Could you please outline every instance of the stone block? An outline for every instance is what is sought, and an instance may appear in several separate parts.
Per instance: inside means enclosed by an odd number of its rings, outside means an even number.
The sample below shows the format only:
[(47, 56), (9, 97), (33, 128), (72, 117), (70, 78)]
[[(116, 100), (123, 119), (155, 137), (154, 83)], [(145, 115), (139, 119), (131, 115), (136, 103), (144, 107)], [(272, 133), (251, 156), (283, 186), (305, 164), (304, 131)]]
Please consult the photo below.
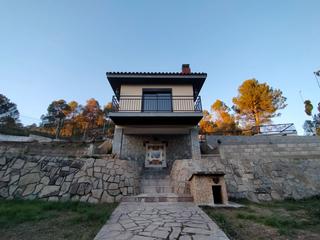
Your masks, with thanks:
[(4, 157), (0, 157), (0, 165), (2, 166), (6, 164), (6, 158)]
[(59, 194), (60, 186), (55, 186), (49, 185), (51, 186), (45, 186), (41, 191), (39, 195), (40, 198), (55, 196), (57, 196)]
[(24, 191), (22, 195), (22, 196), (26, 196), (32, 193), (34, 192), (32, 191), (34, 191), (37, 184), (31, 184), (27, 185), (27, 186)]
[(21, 159), (17, 159), (14, 163), (12, 167), (14, 169), (21, 169), (23, 166), (25, 162), (25, 161)]
[(94, 189), (90, 192), (92, 193), (92, 197), (98, 199), (100, 199), (103, 192), (103, 189)]
[(119, 189), (119, 185), (116, 183), (111, 183), (108, 185), (108, 189), (112, 190), (117, 189)]
[(94, 164), (95, 167), (102, 167), (106, 165), (107, 163), (107, 161), (102, 159), (97, 159)]
[(24, 185), (30, 184), (33, 183), (38, 183), (40, 180), (40, 175), (37, 173), (33, 173), (25, 175), (20, 178), (19, 184), (23, 186)]
[(109, 195), (106, 191), (104, 191), (101, 198), (101, 202), (113, 203), (115, 201), (113, 196)]

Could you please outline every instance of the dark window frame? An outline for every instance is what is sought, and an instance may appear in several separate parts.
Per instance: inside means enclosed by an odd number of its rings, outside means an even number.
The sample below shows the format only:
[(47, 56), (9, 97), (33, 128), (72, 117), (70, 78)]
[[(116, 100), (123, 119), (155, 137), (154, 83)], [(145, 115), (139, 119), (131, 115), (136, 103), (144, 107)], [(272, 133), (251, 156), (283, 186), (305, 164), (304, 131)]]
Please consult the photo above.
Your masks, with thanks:
[[(142, 91), (142, 97), (141, 112), (173, 112), (173, 101), (172, 92), (172, 88), (143, 88)], [(170, 110), (159, 111), (158, 109), (156, 110), (151, 110), (149, 111), (144, 109), (145, 107), (145, 101), (144, 94), (162, 94), (160, 93), (165, 93), (170, 94)], [(157, 100), (156, 99), (158, 105), (158, 98)]]

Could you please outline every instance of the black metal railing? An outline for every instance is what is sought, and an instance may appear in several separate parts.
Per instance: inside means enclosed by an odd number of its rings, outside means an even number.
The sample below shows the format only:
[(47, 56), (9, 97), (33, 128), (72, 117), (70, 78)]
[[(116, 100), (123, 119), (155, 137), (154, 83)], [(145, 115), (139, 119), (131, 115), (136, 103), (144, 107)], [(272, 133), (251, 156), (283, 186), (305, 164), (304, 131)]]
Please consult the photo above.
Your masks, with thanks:
[(272, 124), (256, 126), (253, 126), (251, 130), (254, 134), (269, 135), (275, 134), (278, 135), (297, 134), (297, 132), (293, 123), (287, 123), (283, 124)]
[(119, 102), (115, 96), (113, 96), (112, 101), (112, 111), (115, 112), (202, 112), (201, 96), (198, 96), (195, 101), (193, 97), (194, 96), (139, 96), (125, 95), (127, 96), (120, 96)]

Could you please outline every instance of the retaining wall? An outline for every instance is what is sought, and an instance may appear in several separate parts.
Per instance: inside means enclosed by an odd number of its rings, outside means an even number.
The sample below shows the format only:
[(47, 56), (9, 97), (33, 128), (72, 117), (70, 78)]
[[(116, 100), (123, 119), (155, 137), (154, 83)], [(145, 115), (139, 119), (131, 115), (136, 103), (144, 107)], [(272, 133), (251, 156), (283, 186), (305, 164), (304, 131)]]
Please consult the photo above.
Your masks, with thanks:
[[(134, 195), (139, 192), (139, 176), (141, 170), (135, 162), (131, 161), (117, 159), (112, 155), (106, 155), (97, 157), (83, 157), (71, 155), (67, 150), (65, 156), (61, 156), (57, 150), (58, 155), (54, 156), (55, 151), (51, 152), (51, 156), (44, 154), (37, 154), (26, 151), (26, 147), (20, 144), (8, 145), (0, 145), (0, 198), (9, 199), (16, 198), (54, 200), (58, 201), (69, 200), (81, 201), (94, 203), (101, 202), (113, 202), (120, 201), (123, 196)], [(82, 148), (87, 150), (87, 145)], [(39, 149), (39, 153), (44, 150)]]
[[(185, 160), (176, 161), (172, 169), (171, 175), (175, 180), (175, 191), (184, 192), (190, 188), (187, 180), (194, 171), (201, 171), (224, 172), (229, 197), (238, 198), (247, 198), (254, 201), (260, 201), (279, 200), (287, 198), (301, 199), (302, 198), (320, 195), (320, 142), (318, 137), (284, 136), (266, 136), (244, 137), (210, 136), (209, 144), (217, 148), (220, 154), (202, 155), (201, 159), (197, 161)], [(216, 141), (219, 139), (220, 144)]]

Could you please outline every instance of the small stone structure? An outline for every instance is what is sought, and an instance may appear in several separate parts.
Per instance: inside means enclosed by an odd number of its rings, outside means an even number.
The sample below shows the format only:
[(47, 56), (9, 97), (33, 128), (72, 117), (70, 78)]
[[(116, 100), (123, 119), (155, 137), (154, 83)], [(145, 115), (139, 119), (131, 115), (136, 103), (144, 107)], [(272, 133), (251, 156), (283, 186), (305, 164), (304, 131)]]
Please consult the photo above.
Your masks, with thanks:
[(220, 173), (208, 172), (203, 171), (201, 172), (197, 172), (193, 173), (190, 179), (189, 178), (191, 189), (191, 193), (193, 197), (194, 203), (201, 205), (206, 205), (213, 206), (217, 204), (221, 204), (228, 205), (228, 200), (226, 186), (224, 178), (224, 173)]

